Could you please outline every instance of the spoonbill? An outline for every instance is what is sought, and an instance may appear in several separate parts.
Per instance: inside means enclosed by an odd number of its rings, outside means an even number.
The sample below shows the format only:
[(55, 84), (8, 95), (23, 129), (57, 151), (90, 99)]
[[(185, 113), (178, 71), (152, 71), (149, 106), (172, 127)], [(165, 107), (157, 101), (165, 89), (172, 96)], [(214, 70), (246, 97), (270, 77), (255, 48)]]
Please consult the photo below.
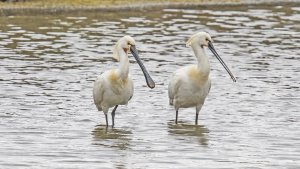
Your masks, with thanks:
[(204, 49), (204, 47), (208, 47), (220, 62), (229, 74), (234, 82), (236, 82), (236, 79), (216, 51), (212, 43), (212, 38), (208, 33), (204, 32), (198, 32), (190, 37), (185, 46), (190, 46), (193, 50), (198, 62), (198, 65), (191, 65), (177, 70), (172, 76), (169, 83), (168, 88), (169, 101), (170, 105), (173, 105), (176, 111), (176, 117), (175, 122), (177, 125), (178, 113), (179, 108), (196, 107), (196, 113), (195, 124), (198, 125), (198, 115), (204, 103), (205, 99), (209, 92), (211, 87), (211, 80), (209, 79), (210, 67), (209, 61)]
[(108, 119), (107, 115), (110, 107), (114, 107), (111, 114), (112, 116), (112, 127), (114, 127), (114, 122), (115, 112), (118, 106), (119, 105), (123, 105), (127, 104), (130, 99), (132, 98), (134, 89), (132, 80), (129, 76), (129, 61), (128, 56), (129, 50), (136, 60), (144, 74), (148, 87), (153, 88), (156, 86), (140, 59), (137, 51), (135, 45), (135, 41), (132, 37), (128, 36), (123, 36), (125, 37), (120, 38), (116, 44), (113, 49), (113, 58), (119, 61), (119, 68), (115, 69), (109, 70), (98, 76), (94, 83), (93, 92), (93, 96), (94, 102), (98, 110), (99, 111), (103, 111), (105, 115), (106, 121), (106, 127), (108, 127)]

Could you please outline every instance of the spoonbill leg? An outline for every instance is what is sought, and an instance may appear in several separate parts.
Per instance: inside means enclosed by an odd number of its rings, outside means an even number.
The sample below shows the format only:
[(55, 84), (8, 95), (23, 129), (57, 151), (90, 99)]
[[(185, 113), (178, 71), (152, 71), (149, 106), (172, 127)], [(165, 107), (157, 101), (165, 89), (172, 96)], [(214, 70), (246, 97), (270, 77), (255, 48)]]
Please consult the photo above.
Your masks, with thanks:
[(114, 124), (115, 112), (118, 106), (119, 105), (116, 105), (113, 110), (111, 114), (112, 116), (112, 127), (114, 127)]

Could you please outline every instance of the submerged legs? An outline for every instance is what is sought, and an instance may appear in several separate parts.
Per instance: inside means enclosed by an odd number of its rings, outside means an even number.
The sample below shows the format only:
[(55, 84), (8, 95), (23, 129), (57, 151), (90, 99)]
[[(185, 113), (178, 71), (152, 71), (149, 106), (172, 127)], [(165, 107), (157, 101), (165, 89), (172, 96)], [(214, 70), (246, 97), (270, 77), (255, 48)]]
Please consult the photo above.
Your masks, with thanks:
[(178, 118), (178, 108), (176, 111), (176, 115), (175, 124), (177, 124)]
[[(112, 116), (112, 127), (114, 127), (114, 122), (115, 112), (118, 106), (119, 105), (116, 105), (113, 110), (111, 114)], [(107, 128), (109, 123), (108, 124), (108, 119), (107, 115), (108, 111), (108, 107), (107, 109), (104, 109), (103, 111), (105, 115), (106, 124), (106, 128)]]
[(108, 126), (108, 120), (107, 113), (103, 113), (105, 114), (106, 124), (106, 129)]
[(112, 127), (114, 127), (114, 124), (115, 112), (118, 106), (119, 105), (116, 105), (113, 110), (111, 114), (112, 114)]
[(200, 114), (196, 112), (195, 125), (198, 125), (198, 115)]
[(110, 109), (106, 107), (102, 109), (104, 110), (103, 111), (105, 115), (106, 125), (106, 129), (108, 126), (108, 119), (107, 114), (109, 110)]
[(198, 125), (198, 116), (201, 109), (203, 105), (204, 104), (200, 104), (196, 106), (196, 114), (195, 121), (195, 125)]

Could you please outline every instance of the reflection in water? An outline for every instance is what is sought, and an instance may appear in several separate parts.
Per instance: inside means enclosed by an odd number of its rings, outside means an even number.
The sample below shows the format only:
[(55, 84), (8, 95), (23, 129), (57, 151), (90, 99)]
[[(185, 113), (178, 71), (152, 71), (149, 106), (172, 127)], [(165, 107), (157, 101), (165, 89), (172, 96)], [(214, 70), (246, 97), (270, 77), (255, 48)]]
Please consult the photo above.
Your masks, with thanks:
[[(40, 166), (55, 168), (145, 168), (149, 169), (164, 168), (198, 168), (202, 166), (213, 169), (222, 168), (299, 168), (300, 164), (299, 156), (299, 116), (300, 90), (299, 81), (300, 3), (293, 5), (241, 6), (216, 6), (157, 10), (142, 12), (138, 11), (114, 12), (87, 12), (65, 13), (61, 15), (48, 15), (0, 16), (0, 118), (0, 144), (0, 168), (33, 168)], [(232, 84), (226, 76), (217, 60), (210, 54), (212, 86), (207, 102), (201, 111), (205, 120), (200, 127), (183, 122), (177, 125), (172, 122), (166, 125), (173, 116), (174, 110), (167, 105), (167, 83), (171, 74), (178, 68), (196, 63), (192, 52), (186, 48), (185, 43), (188, 37), (198, 31), (206, 31), (212, 34), (219, 51), (224, 56), (239, 79), (238, 83)], [(96, 76), (108, 69), (117, 68), (117, 64), (111, 60), (111, 46), (125, 34), (136, 38), (142, 58), (157, 84), (156, 90), (149, 90), (144, 87), (144, 81), (138, 65), (132, 64), (130, 70), (135, 86), (134, 96), (127, 108), (123, 108), (118, 111), (118, 126), (127, 126), (128, 128), (107, 129), (103, 126), (95, 126), (94, 119), (103, 120), (103, 116), (95, 109), (91, 96), (92, 86)], [(134, 61), (131, 55), (129, 60)]]
[(97, 125), (95, 129), (92, 132), (93, 137), (94, 135), (95, 145), (100, 145), (108, 147), (114, 147), (118, 148), (122, 150), (126, 149), (129, 147), (129, 143), (130, 139), (129, 137), (132, 133), (133, 132), (123, 129), (112, 128), (108, 127), (108, 128), (104, 125)]
[(168, 124), (168, 128), (169, 128), (168, 132), (173, 135), (182, 136), (186, 137), (187, 136), (197, 137), (198, 140), (201, 145), (208, 145), (208, 140), (206, 134), (210, 132), (209, 131), (205, 126), (201, 125), (193, 125), (185, 123), (186, 122), (179, 121), (178, 124), (175, 124), (174, 121), (170, 121)]
[(119, 161), (114, 163), (114, 167), (117, 169), (127, 169), (126, 165), (123, 161)]

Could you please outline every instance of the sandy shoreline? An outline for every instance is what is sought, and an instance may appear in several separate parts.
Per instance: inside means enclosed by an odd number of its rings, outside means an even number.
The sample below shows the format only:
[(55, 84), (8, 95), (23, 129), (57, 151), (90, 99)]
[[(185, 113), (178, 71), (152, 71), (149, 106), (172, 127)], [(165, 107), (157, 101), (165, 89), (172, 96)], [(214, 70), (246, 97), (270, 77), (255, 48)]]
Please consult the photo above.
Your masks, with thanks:
[(191, 1), (187, 2), (182, 0), (184, 2), (179, 1), (173, 2), (154, 2), (154, 3), (150, 1), (145, 3), (129, 4), (117, 5), (109, 4), (93, 6), (75, 5), (71, 6), (65, 6), (67, 5), (61, 6), (59, 5), (47, 7), (31, 6), (14, 5), (5, 3), (0, 3), (0, 16), (22, 15), (33, 14), (58, 14), (68, 12), (85, 12), (90, 11), (111, 12), (124, 11), (153, 10), (157, 10), (165, 8), (185, 8), (207, 6), (223, 6), (246, 5), (266, 5), (270, 4), (275, 5), (296, 4), (300, 4), (300, 0), (230, 0), (216, 1), (206, 0), (208, 1), (195, 2)]

